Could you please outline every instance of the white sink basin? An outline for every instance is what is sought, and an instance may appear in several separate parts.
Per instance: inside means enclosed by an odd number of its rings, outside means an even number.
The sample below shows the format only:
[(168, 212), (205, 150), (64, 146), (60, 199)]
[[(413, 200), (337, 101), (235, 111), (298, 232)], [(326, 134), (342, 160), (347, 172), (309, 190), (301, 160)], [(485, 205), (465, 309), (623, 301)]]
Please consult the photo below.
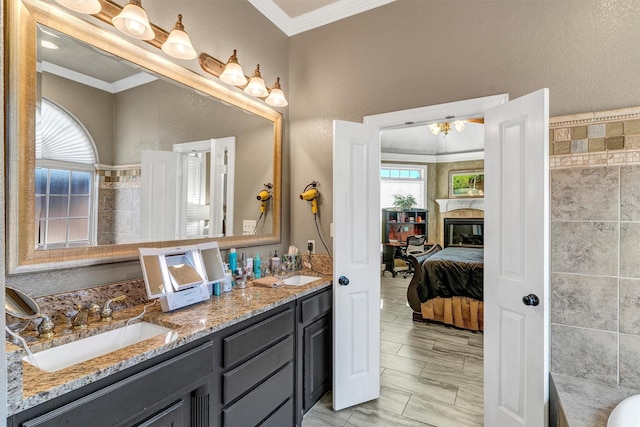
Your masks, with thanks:
[(320, 279), (320, 277), (300, 275), (296, 276), (293, 276), (288, 278), (283, 281), (284, 285), (295, 286), (301, 286), (309, 283), (316, 280)]
[(47, 372), (54, 372), (68, 367), (109, 353), (119, 349), (145, 340), (156, 336), (173, 332), (168, 328), (146, 322), (140, 322), (99, 334), (41, 351), (33, 354), (35, 361), (29, 356), (25, 356), (23, 360)]

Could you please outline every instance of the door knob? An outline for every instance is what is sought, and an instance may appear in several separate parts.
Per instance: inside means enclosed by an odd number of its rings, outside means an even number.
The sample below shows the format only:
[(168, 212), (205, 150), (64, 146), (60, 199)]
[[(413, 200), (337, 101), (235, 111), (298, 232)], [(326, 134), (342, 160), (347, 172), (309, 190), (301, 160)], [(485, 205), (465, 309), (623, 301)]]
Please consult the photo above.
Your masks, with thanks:
[(343, 286), (345, 286), (349, 284), (349, 280), (348, 278), (344, 276), (340, 276), (338, 280), (339, 284)]
[(535, 306), (539, 305), (539, 298), (534, 294), (525, 295), (522, 299), (523, 304), (530, 306)]

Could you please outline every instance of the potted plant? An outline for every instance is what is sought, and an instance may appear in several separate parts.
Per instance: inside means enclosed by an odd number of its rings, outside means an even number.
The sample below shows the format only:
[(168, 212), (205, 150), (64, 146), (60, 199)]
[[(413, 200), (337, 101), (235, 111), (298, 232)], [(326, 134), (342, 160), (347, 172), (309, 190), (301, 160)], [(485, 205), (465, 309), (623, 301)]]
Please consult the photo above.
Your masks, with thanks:
[[(413, 195), (410, 194), (405, 196), (400, 194), (394, 194), (394, 200), (393, 205), (401, 212), (411, 209), (417, 202)], [(401, 221), (404, 221), (404, 213), (400, 213)]]

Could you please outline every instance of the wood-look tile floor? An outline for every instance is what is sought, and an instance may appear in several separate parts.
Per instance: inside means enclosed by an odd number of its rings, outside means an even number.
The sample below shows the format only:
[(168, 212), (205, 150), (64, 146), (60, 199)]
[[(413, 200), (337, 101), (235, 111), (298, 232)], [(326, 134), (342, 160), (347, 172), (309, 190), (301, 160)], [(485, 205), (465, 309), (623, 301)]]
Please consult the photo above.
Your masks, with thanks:
[(483, 426), (483, 334), (466, 331), (440, 325), (411, 321), (412, 310), (406, 304), (406, 291), (410, 278), (404, 279), (400, 276), (393, 278), (387, 273), (381, 279), (381, 387), (379, 399), (338, 411), (332, 409), (330, 392), (324, 396), (303, 418), (303, 427), (355, 426), (427, 426), (442, 427)]

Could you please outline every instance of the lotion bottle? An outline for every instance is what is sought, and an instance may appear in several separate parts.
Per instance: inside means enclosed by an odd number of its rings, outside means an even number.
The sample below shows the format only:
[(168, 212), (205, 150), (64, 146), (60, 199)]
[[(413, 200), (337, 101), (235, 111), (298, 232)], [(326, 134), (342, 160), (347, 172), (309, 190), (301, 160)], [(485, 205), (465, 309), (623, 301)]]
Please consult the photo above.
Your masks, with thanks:
[(254, 276), (257, 280), (257, 278), (261, 278), (261, 259), (259, 253), (256, 253), (254, 260), (253, 268), (254, 272)]
[(276, 275), (280, 266), (281, 261), (279, 256), (278, 255), (278, 251), (276, 250), (272, 259), (271, 260), (271, 264), (272, 274)]
[(229, 252), (229, 270), (234, 273), (237, 269), (237, 257), (236, 250), (235, 248), (231, 248)]

